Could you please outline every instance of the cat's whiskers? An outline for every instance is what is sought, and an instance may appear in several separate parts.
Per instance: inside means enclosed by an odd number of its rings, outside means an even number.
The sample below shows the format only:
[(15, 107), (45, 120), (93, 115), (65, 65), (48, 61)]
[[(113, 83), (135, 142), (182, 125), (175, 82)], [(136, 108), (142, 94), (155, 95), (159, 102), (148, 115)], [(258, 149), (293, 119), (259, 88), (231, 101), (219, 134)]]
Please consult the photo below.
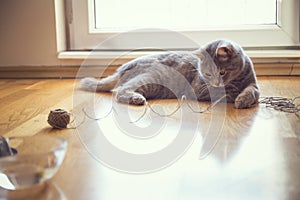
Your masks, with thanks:
[(201, 86), (203, 87), (200, 87), (199, 92), (200, 93), (196, 96), (202, 96), (204, 92), (208, 92), (209, 91), (208, 87), (209, 89), (209, 84), (206, 83)]

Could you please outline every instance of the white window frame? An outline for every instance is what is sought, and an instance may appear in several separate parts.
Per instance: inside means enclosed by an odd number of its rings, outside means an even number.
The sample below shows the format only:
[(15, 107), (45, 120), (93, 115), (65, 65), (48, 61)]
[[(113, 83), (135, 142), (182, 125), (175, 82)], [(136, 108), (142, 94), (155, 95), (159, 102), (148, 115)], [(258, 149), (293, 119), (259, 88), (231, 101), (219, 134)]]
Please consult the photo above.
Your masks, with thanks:
[[(198, 31), (181, 31), (180, 33), (194, 40), (197, 44), (201, 45), (217, 38), (227, 38), (236, 41), (244, 47), (288, 47), (299, 46), (300, 36), (299, 38), (300, 20), (299, 11), (300, 5), (298, 0), (277, 0), (278, 5), (277, 24), (273, 25), (238, 27), (215, 29), (209, 29)], [(100, 43), (117, 34), (116, 32), (105, 32), (99, 33), (91, 24), (93, 25), (94, 16), (93, 0), (66, 0), (67, 6), (73, 9), (67, 9), (67, 27), (69, 34), (69, 43), (68, 50), (94, 50)], [(118, 41), (118, 45), (104, 46), (102, 50), (122, 50), (135, 49), (135, 46), (128, 46), (127, 42)], [(195, 46), (167, 46), (163, 48), (170, 49), (195, 48)], [(133, 33), (133, 37), (140, 36), (146, 36), (149, 34), (153, 34), (153, 32), (142, 31), (137, 33)], [(164, 34), (163, 30), (160, 34)]]

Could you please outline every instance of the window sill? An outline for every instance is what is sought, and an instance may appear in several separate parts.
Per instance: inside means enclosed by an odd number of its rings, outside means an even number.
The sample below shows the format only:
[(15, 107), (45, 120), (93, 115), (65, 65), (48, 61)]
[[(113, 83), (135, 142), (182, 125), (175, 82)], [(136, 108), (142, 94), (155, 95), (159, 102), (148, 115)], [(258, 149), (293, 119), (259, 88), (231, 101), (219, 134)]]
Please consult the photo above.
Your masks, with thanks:
[[(246, 52), (251, 58), (254, 64), (255, 69), (257, 76), (268, 75), (300, 75), (300, 50), (247, 50)], [(158, 53), (158, 51), (135, 51), (131, 52), (119, 51), (96, 51), (92, 53), (88, 51), (67, 51), (59, 53), (58, 58), (64, 60), (74, 60), (78, 61), (83, 62), (87, 59), (91, 62), (93, 66), (100, 66), (105, 67), (109, 66), (113, 69), (115, 69), (120, 65), (124, 64), (124, 63), (141, 56), (151, 54)]]
[[(127, 51), (96, 51), (92, 53), (90, 52), (92, 51), (63, 51), (58, 54), (58, 58), (61, 59), (88, 59), (86, 58), (93, 59), (114, 59), (119, 58), (132, 59), (136, 58), (140, 56), (152, 54), (157, 53), (163, 51), (133, 51), (128, 53)], [(246, 53), (252, 58), (300, 58), (300, 50), (246, 50)]]
[[(104, 52), (95, 52), (92, 54), (87, 51), (66, 51), (58, 54), (58, 58), (61, 60), (61, 64), (57, 66), (0, 66), (0, 78), (79, 78), (89, 76), (96, 76), (100, 74), (104, 77), (114, 73), (118, 66), (133, 59), (143, 55), (153, 54), (158, 52), (151, 51), (129, 52), (131, 53), (110, 51)], [(250, 56), (253, 61), (256, 73), (259, 76), (300, 76), (300, 51), (293, 50), (275, 51), (256, 51), (250, 50), (245, 52)], [(85, 67), (84, 73), (78, 74), (78, 70), (83, 66)], [(88, 57), (88, 63), (84, 63)]]
[[(134, 51), (130, 52), (126, 51), (93, 51), (95, 52), (87, 51), (63, 51), (58, 54), (58, 58), (62, 60), (78, 60), (93, 59), (97, 59), (100, 63), (102, 59), (106, 63), (107, 59), (108, 60), (114, 61), (114, 64), (118, 65), (141, 56), (146, 55), (158, 53), (163, 51)], [(247, 55), (252, 59), (254, 63), (300, 63), (300, 50), (246, 50)]]

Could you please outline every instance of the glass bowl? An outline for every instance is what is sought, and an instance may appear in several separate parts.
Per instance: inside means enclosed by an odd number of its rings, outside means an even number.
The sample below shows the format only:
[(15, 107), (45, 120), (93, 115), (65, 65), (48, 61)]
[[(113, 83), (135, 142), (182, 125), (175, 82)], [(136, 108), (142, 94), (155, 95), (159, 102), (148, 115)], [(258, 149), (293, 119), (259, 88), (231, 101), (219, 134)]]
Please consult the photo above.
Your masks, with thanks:
[(37, 136), (21, 137), (12, 137), (6, 138), (7, 143), (12, 149), (14, 154), (9, 156), (0, 157), (0, 188), (3, 188), (7, 190), (13, 190), (24, 189), (39, 185), (53, 177), (61, 165), (63, 161), (66, 152), (67, 146), (67, 141), (64, 139), (47, 135), (35, 135)]

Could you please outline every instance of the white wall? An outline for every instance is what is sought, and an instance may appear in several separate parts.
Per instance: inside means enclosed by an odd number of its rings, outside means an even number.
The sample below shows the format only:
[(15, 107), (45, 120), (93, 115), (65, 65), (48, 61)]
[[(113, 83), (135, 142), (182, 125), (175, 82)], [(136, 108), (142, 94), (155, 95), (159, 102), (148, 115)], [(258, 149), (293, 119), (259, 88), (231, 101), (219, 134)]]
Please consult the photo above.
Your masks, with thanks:
[(0, 0), (0, 66), (54, 66), (59, 64), (60, 62), (57, 58), (56, 36), (55, 23), (54, 0)]

